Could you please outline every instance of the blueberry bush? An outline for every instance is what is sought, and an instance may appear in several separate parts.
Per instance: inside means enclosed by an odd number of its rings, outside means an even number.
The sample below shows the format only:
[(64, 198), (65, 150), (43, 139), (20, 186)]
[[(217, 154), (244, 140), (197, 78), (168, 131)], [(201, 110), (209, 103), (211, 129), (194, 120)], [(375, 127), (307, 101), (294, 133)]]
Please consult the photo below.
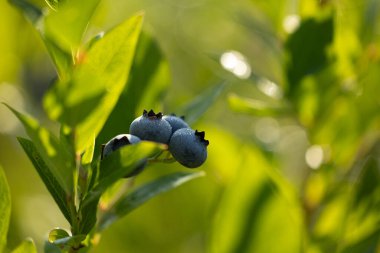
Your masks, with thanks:
[(380, 253), (380, 110), (380, 5), (378, 0), (285, 0), (250, 0), (232, 1), (224, 0), (164, 1), (142, 0), (9, 0), (0, 2), (0, 27), (2, 56), (0, 61), (0, 165), (0, 252), (125, 252), (290, 253), (297, 252)]

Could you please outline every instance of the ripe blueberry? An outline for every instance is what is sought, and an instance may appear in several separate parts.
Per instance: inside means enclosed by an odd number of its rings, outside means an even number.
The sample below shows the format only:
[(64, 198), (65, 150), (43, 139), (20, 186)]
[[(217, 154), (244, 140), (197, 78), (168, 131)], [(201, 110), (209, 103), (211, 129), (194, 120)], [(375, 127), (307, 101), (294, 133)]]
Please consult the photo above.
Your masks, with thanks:
[(176, 131), (172, 136), (170, 140), (169, 146), (169, 150), (174, 158), (185, 167), (192, 168), (198, 167), (204, 163), (207, 157), (207, 148), (209, 141), (204, 139), (206, 133), (202, 132), (198, 132), (196, 129), (195, 131), (189, 128), (183, 128)]
[[(126, 145), (134, 144), (139, 142), (142, 140), (136, 136), (128, 134), (120, 134), (111, 139), (110, 141), (105, 144), (104, 145), (102, 149), (102, 153), (101, 157), (102, 159), (108, 156), (113, 152), (122, 147)], [(144, 168), (146, 164), (146, 160), (142, 160), (140, 165), (137, 166), (135, 170), (126, 175), (125, 177), (131, 177), (136, 175), (140, 173)]]
[(165, 120), (171, 125), (172, 129), (172, 134), (179, 129), (184, 128), (190, 128), (188, 124), (184, 121), (184, 117), (177, 117), (177, 116), (173, 114), (171, 115), (166, 115), (162, 117)]
[(137, 118), (131, 123), (130, 128), (130, 133), (138, 137), (143, 140), (147, 140), (167, 144), (171, 136), (172, 130), (171, 126), (167, 121), (162, 119), (162, 113), (155, 114), (152, 109), (148, 112), (144, 109), (143, 115)]

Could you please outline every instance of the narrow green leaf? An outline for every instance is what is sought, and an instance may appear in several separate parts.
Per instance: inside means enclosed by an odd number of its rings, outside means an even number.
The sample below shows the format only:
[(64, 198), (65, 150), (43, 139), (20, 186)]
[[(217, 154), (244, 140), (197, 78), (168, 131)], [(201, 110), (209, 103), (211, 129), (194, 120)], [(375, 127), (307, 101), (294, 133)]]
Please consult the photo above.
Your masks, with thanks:
[(200, 171), (195, 173), (191, 173), (179, 172), (167, 175), (160, 178), (137, 189), (131, 193), (122, 198), (115, 204), (111, 210), (107, 211), (101, 219), (99, 223), (99, 230), (102, 230), (106, 228), (118, 219), (126, 215), (152, 198), (162, 193), (166, 192), (179, 186), (189, 181), (194, 179), (205, 175), (204, 171)]
[[(66, 0), (59, 4), (58, 11), (50, 11), (45, 19), (45, 36), (47, 37), (66, 52), (77, 49), (80, 45), (85, 31), (91, 18), (94, 13), (96, 8), (100, 1), (98, 0), (83, 0), (79, 1), (73, 0)], [(56, 6), (57, 1), (52, 1), (50, 0), (47, 2), (52, 3)]]
[(124, 176), (132, 172), (139, 166), (146, 162), (147, 158), (152, 156), (161, 150), (165, 148), (166, 145), (145, 141), (139, 143), (123, 147), (113, 153), (100, 162), (100, 170), (98, 182), (89, 193), (83, 202), (80, 208), (80, 213), (83, 218), (80, 229), (81, 233), (86, 233), (92, 229), (96, 221), (96, 215), (97, 205), (101, 196), (106, 190), (109, 187)]
[(57, 228), (52, 230), (51, 230), (48, 237), (48, 241), (52, 243), (57, 240), (60, 239), (65, 238), (70, 236), (68, 232), (63, 229)]
[(249, 114), (255, 116), (259, 116), (276, 115), (284, 111), (284, 106), (282, 106), (271, 104), (268, 103), (263, 101), (250, 98), (247, 98), (241, 97), (235, 94), (229, 94), (228, 97), (228, 102), (229, 106), (232, 110), (236, 112)]
[(70, 192), (73, 187), (73, 171), (75, 167), (75, 162), (69, 151), (62, 147), (59, 142), (57, 138), (49, 131), (41, 126), (37, 120), (27, 115), (22, 114), (9, 106), (5, 104), (15, 115), (20, 120), (24, 127), (28, 135), (34, 143), (34, 146), (42, 158), (48, 169), (65, 192)]
[(212, 87), (206, 90), (192, 101), (181, 109), (179, 110), (179, 114), (187, 116), (186, 117), (186, 122), (190, 124), (190, 125), (197, 121), (216, 100), (222, 93), (225, 89), (227, 87), (227, 83), (225, 81)]
[(34, 243), (32, 239), (31, 238), (27, 238), (29, 239), (24, 240), (16, 249), (11, 252), (13, 253), (37, 253), (37, 251)]
[(76, 151), (83, 152), (92, 136), (97, 136), (115, 105), (127, 81), (138, 37), (140, 32), (143, 16), (141, 15), (136, 15), (108, 32), (104, 37), (95, 42), (85, 55), (82, 63), (77, 66), (71, 79), (58, 81), (50, 91), (46, 95), (44, 99), (44, 106), (50, 117), (61, 121), (75, 130), (76, 144)]
[(60, 209), (67, 220), (71, 223), (70, 209), (69, 209), (67, 201), (67, 195), (62, 187), (54, 176), (51, 171), (47, 166), (47, 165), (34, 144), (29, 140), (19, 137), (18, 140), (21, 145), (36, 169), (38, 173), (45, 185), (57, 204)]
[(7, 235), (11, 210), (11, 199), (9, 187), (6, 179), (5, 174), (1, 166), (0, 167), (0, 251), (1, 253), (6, 244)]
[(38, 22), (43, 14), (41, 9), (27, 1), (23, 0), (9, 0), (9, 2), (21, 10), (26, 18), (34, 25), (37, 26), (38, 24)]

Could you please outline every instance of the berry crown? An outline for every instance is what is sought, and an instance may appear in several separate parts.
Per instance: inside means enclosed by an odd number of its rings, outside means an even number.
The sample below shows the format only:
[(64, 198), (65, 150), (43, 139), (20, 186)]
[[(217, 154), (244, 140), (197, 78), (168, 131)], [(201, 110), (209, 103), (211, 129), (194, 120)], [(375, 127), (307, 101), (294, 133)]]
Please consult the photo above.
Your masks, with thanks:
[(206, 132), (202, 131), (195, 130), (195, 136), (197, 136), (200, 140), (200, 141), (206, 145), (207, 146), (209, 145), (209, 141), (205, 139), (205, 133)]
[(146, 110), (143, 111), (143, 116), (148, 118), (151, 119), (161, 119), (163, 115), (161, 112), (157, 113), (157, 114), (151, 109), (149, 112)]

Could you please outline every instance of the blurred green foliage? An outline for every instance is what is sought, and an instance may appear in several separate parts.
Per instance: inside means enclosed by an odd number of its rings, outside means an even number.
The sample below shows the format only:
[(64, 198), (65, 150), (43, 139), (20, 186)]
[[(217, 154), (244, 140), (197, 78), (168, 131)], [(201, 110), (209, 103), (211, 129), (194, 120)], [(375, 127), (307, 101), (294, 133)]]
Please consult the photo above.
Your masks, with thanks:
[[(104, 0), (69, 6), (75, 14), (61, 18), (59, 12), (54, 12), (45, 25), (52, 37), (39, 36), (18, 10), (8, 2), (0, 2), (0, 30), (2, 37), (0, 44), (3, 54), (0, 58), (0, 99), (17, 109), (37, 116), (50, 130), (43, 130), (45, 138), (59, 131), (58, 126), (47, 119), (42, 108), (42, 97), (58, 76), (65, 81), (72, 77), (67, 76), (72, 48), (67, 45), (90, 45), (92, 37), (144, 9), (145, 19), (134, 59), (124, 63), (124, 68), (132, 67), (128, 82), (120, 92), (120, 97), (103, 128), (93, 129), (99, 135), (95, 143), (103, 143), (117, 134), (127, 132), (130, 122), (145, 109), (160, 109), (167, 113), (186, 113), (195, 101), (201, 101), (205, 106), (194, 119), (195, 128), (206, 130), (206, 136), (210, 141), (208, 161), (201, 168), (207, 176), (156, 198), (105, 230), (94, 252), (255, 252), (374, 252), (380, 252), (380, 147), (379, 143), (380, 45), (380, 5), (378, 0), (307, 0), (297, 1), (253, 0), (231, 1), (223, 0), (167, 1), (110, 1)], [(0, 127), (0, 160), (8, 180), (12, 199), (12, 212), (8, 237), (8, 250), (15, 248), (24, 238), (32, 236), (40, 252), (48, 232), (54, 227), (69, 227), (14, 138), (23, 134), (14, 117), (0, 107), (0, 119), (4, 127)], [(100, 79), (95, 78), (87, 87), (76, 87), (76, 92), (57, 100), (70, 109), (72, 96), (94, 98), (89, 108), (93, 107), (103, 93)], [(139, 185), (172, 171), (185, 170), (177, 164), (157, 164), (138, 176), (135, 183)], [(53, 116), (69, 124), (79, 124), (89, 110), (68, 110), (74, 117)], [(30, 8), (27, 17), (33, 22), (40, 13)], [(33, 4), (49, 8), (44, 0), (33, 0)], [(55, 108), (48, 105), (45, 99), (45, 108), (51, 116)], [(58, 1), (48, 1), (49, 5), (59, 9)], [(75, 10), (84, 6), (85, 10), (78, 16)], [(54, 70), (47, 51), (58, 68)], [(47, 97), (55, 95), (51, 88)], [(99, 154), (99, 146), (95, 146), (95, 154)], [(88, 35), (80, 37), (85, 28)], [(12, 0), (17, 5), (24, 1)], [(90, 25), (85, 21), (92, 16)]]

